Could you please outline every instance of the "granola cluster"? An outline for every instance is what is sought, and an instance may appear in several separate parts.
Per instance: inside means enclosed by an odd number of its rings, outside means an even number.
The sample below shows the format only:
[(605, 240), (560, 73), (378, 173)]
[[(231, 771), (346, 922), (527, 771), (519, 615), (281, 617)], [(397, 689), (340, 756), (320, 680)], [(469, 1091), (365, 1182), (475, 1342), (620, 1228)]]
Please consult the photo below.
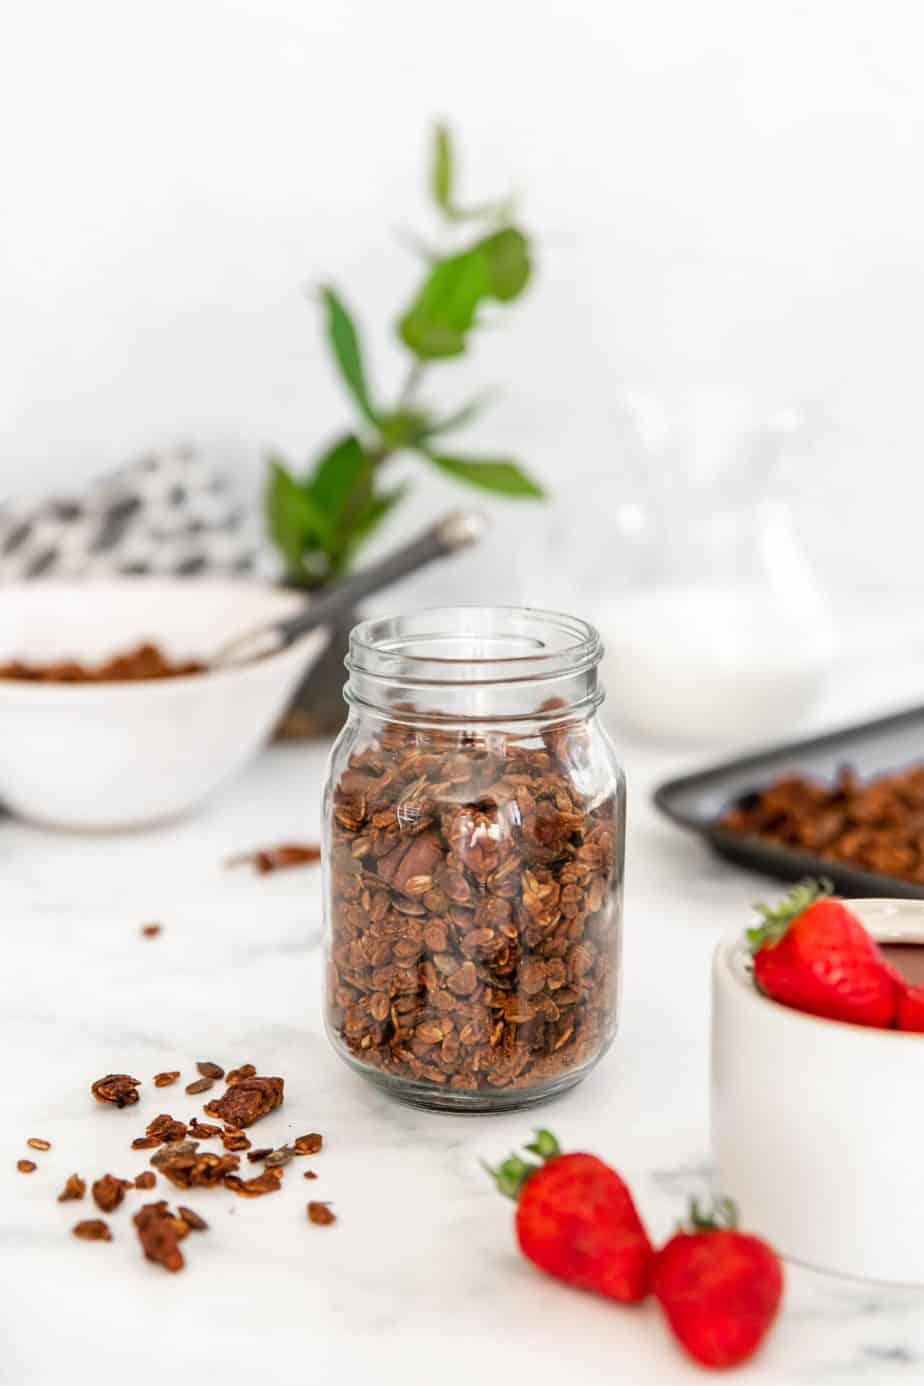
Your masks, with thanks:
[(778, 845), (798, 848), (819, 856), (920, 885), (924, 883), (924, 766), (915, 766), (864, 781), (849, 767), (843, 767), (830, 785), (795, 773), (742, 797), (719, 819), (719, 825), (732, 832), (759, 837)]
[(620, 896), (620, 810), (614, 792), (592, 792), (591, 751), (583, 724), (560, 724), (528, 743), (497, 732), (482, 736), (405, 726), (388, 722), (374, 743), (354, 752), (333, 787), (330, 844), (330, 951), (328, 1007), (330, 1023), (354, 1060), (405, 1080), (469, 1092), (544, 1084), (588, 1063), (605, 1047), (615, 1022)]

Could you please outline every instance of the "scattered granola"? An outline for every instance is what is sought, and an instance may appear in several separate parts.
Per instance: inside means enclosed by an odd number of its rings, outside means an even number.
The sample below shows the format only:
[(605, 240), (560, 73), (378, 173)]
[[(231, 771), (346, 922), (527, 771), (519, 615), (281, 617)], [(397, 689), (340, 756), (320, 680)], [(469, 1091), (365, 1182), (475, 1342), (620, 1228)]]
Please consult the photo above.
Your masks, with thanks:
[(211, 1152), (199, 1152), (196, 1142), (183, 1141), (171, 1146), (166, 1146), (153, 1157), (151, 1163), (175, 1185), (182, 1188), (201, 1187), (213, 1187), (219, 1184), (225, 1176), (235, 1172), (239, 1165), (239, 1157), (232, 1154), (218, 1155)]
[(304, 1135), (297, 1137), (293, 1143), (295, 1153), (299, 1155), (308, 1155), (317, 1153), (322, 1149), (323, 1141), (323, 1137), (318, 1133), (309, 1133)]
[(40, 1151), (47, 1151), (51, 1149), (51, 1143), (45, 1139), (32, 1137), (27, 1139), (26, 1145), (31, 1148)]
[(198, 1118), (194, 1116), (191, 1120), (188, 1127), (188, 1135), (193, 1138), (198, 1139), (210, 1139), (223, 1134), (221, 1126), (213, 1124), (200, 1122)]
[(173, 1118), (170, 1114), (162, 1113), (155, 1118), (147, 1125), (146, 1132), (147, 1138), (163, 1143), (172, 1144), (184, 1139), (187, 1134), (187, 1123)]
[(238, 1076), (232, 1084), (230, 1074), (228, 1080), (230, 1085), (221, 1099), (214, 1099), (204, 1106), (204, 1110), (207, 1115), (220, 1119), (228, 1125), (238, 1129), (246, 1127), (279, 1106), (283, 1100), (284, 1079), (277, 1077), (269, 1077), (253, 1075)]
[(95, 1081), (91, 1087), (92, 1094), (100, 1102), (115, 1105), (120, 1108), (137, 1103), (139, 1099), (137, 1089), (140, 1085), (140, 1081), (125, 1074), (110, 1074)]
[(552, 1080), (591, 1061), (610, 1040), (615, 1020), (621, 881), (617, 865), (622, 826), (615, 793), (588, 790), (586, 729), (582, 723), (560, 723), (526, 744), (504, 735), (436, 730), (386, 723), (377, 742), (353, 752), (333, 787), (330, 859), (330, 952), (328, 1007), (332, 1025), (353, 1060), (406, 1080), (467, 1091), (521, 1087)]
[(157, 1136), (147, 1136), (133, 1139), (131, 1143), (131, 1149), (138, 1150), (154, 1148), (162, 1144), (162, 1139)]
[(818, 857), (848, 863), (862, 869), (917, 884), (924, 884), (924, 764), (861, 781), (852, 767), (841, 767), (831, 784), (797, 774), (788, 775), (763, 788), (743, 794), (719, 819), (719, 826), (728, 831), (762, 839), (782, 846), (800, 849)]
[(311, 1170), (306, 1170), (303, 1175), (303, 1178), (307, 1180), (312, 1180), (318, 1177), (315, 1172)]
[(207, 1077), (202, 1077), (189, 1083), (185, 1088), (185, 1092), (189, 1095), (196, 1095), (209, 1090), (214, 1084), (214, 1079)]
[(232, 1128), (225, 1128), (221, 1135), (223, 1145), (226, 1150), (235, 1151), (244, 1151), (250, 1149), (251, 1143), (243, 1130)]
[(193, 1210), (179, 1204), (177, 1211), (179, 1216), (190, 1230), (203, 1231), (208, 1230), (208, 1224), (202, 1217)]
[(156, 1175), (152, 1170), (142, 1172), (137, 1175), (134, 1181), (134, 1187), (137, 1189), (149, 1189), (155, 1187), (156, 1183)]
[(272, 1153), (272, 1147), (264, 1147), (250, 1150), (247, 1155), (248, 1161), (255, 1163), (263, 1160)]
[(223, 1078), (225, 1074), (225, 1070), (219, 1065), (210, 1061), (200, 1061), (195, 1065), (199, 1074), (210, 1079), (219, 1080)]
[(242, 1179), (235, 1175), (230, 1175), (223, 1178), (225, 1187), (242, 1196), (253, 1197), (275, 1192), (281, 1187), (282, 1169), (265, 1171), (259, 1175), (248, 1179)]
[(336, 1216), (330, 1209), (329, 1204), (325, 1202), (312, 1201), (307, 1204), (307, 1214), (309, 1221), (316, 1225), (330, 1225), (336, 1221)]
[(180, 1071), (166, 1071), (155, 1075), (153, 1081), (155, 1086), (161, 1088), (173, 1084), (180, 1076)]
[(157, 936), (163, 931), (163, 926), (159, 923), (149, 923), (141, 926), (141, 933), (144, 938), (152, 938)]
[(73, 1235), (81, 1239), (92, 1241), (104, 1241), (108, 1242), (112, 1240), (111, 1232), (106, 1222), (101, 1219), (89, 1219), (77, 1222), (72, 1229)]
[(265, 1167), (268, 1169), (280, 1168), (290, 1161), (295, 1151), (287, 1147), (280, 1147), (265, 1157)]
[(272, 847), (238, 854), (227, 859), (224, 865), (231, 867), (248, 864), (253, 866), (257, 873), (264, 874), (280, 869), (297, 866), (315, 864), (321, 860), (321, 848), (318, 844), (296, 843), (286, 843)]
[(106, 1213), (111, 1213), (122, 1203), (125, 1191), (133, 1187), (132, 1181), (117, 1178), (108, 1173), (92, 1183), (91, 1190), (92, 1196), (100, 1210)]
[(86, 1189), (86, 1182), (75, 1173), (68, 1177), (62, 1192), (58, 1196), (57, 1201), (61, 1202), (82, 1200), (85, 1195)]
[(178, 1244), (187, 1233), (188, 1226), (182, 1218), (176, 1218), (171, 1215), (165, 1200), (153, 1204), (145, 1205), (135, 1214), (133, 1220), (146, 1258), (161, 1265), (168, 1271), (176, 1272), (182, 1269), (185, 1263)]
[(37, 1167), (36, 1163), (34, 1161), (27, 1159), (19, 1159), (17, 1162), (17, 1170), (22, 1173), (30, 1173), (35, 1171)]
[(232, 1085), (240, 1081), (245, 1078), (249, 1078), (256, 1075), (256, 1067), (252, 1064), (245, 1064), (231, 1071), (227, 1074), (226, 1081), (228, 1085)]

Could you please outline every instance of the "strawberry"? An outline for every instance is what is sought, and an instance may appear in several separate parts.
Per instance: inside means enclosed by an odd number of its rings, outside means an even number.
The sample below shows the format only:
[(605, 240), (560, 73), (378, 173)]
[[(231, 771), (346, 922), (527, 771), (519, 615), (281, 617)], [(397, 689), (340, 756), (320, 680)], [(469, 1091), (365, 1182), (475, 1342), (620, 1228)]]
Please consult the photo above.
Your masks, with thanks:
[(541, 1130), (526, 1148), (541, 1158), (539, 1166), (513, 1155), (495, 1170), (486, 1167), (503, 1193), (517, 1201), (515, 1223), (518, 1242), (524, 1255), (548, 1274), (571, 1285), (623, 1302), (638, 1302), (648, 1293), (653, 1250), (626, 1184), (614, 1170), (594, 1155), (583, 1153), (562, 1154), (558, 1142), (550, 1132)]
[(651, 1287), (678, 1342), (692, 1358), (705, 1366), (719, 1368), (734, 1366), (751, 1358), (763, 1341), (777, 1313), (782, 1296), (783, 1276), (779, 1259), (770, 1246), (757, 1237), (737, 1231), (736, 1209), (731, 1200), (720, 1199), (712, 1216), (702, 1216), (695, 1200), (691, 1202), (689, 1228), (681, 1228), (655, 1256)]
[(760, 927), (747, 931), (753, 954), (754, 979), (760, 990), (773, 999), (792, 1008), (826, 1018), (874, 1027), (890, 1028), (895, 1020), (901, 982), (863, 925), (841, 900), (828, 897), (829, 887), (806, 881), (797, 886), (778, 907), (757, 906), (764, 919)]
[(924, 987), (904, 984), (900, 988), (895, 1022), (896, 1028), (904, 1031), (924, 1033)]

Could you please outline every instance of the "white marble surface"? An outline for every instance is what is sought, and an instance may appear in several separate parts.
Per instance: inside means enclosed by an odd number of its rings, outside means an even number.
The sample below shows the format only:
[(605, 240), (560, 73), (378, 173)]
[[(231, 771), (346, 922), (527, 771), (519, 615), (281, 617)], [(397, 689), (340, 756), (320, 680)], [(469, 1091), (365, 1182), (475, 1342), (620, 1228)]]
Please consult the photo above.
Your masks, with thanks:
[[(114, 838), (55, 835), (7, 820), (0, 823), (0, 895), (5, 933), (0, 1018), (4, 1062), (0, 1382), (36, 1386), (64, 1379), (110, 1386), (178, 1379), (299, 1386), (356, 1381), (466, 1383), (478, 1375), (545, 1383), (683, 1382), (699, 1376), (670, 1343), (653, 1304), (627, 1311), (567, 1290), (534, 1271), (513, 1249), (510, 1205), (496, 1196), (478, 1161), (502, 1156), (542, 1119), (572, 1148), (589, 1147), (611, 1160), (629, 1180), (654, 1236), (668, 1235), (689, 1194), (703, 1190), (708, 1171), (707, 1078), (710, 953), (720, 933), (739, 924), (767, 885), (711, 859), (700, 846), (657, 819), (646, 801), (653, 780), (690, 758), (628, 749), (631, 805), (623, 1025), (616, 1046), (587, 1082), (540, 1113), (474, 1118), (429, 1115), (397, 1105), (346, 1070), (326, 1045), (319, 1015), (320, 879), (316, 870), (294, 870), (265, 878), (220, 867), (231, 851), (317, 833), (323, 756), (319, 748), (274, 747), (222, 798), (198, 816), (171, 828)], [(112, 1245), (83, 1244), (68, 1235), (74, 1221), (95, 1211), (90, 1203), (60, 1205), (54, 1200), (68, 1173), (135, 1175), (146, 1163), (128, 1143), (159, 1110), (190, 1117), (198, 1106), (180, 1087), (157, 1092), (148, 1081), (159, 1069), (181, 1068), (187, 1081), (197, 1058), (244, 1062), (286, 1077), (286, 1104), (252, 1133), (267, 1144), (315, 1128), (326, 1136), (314, 1184), (291, 1167), (280, 1195), (254, 1202), (204, 1190), (185, 1199), (209, 1218), (211, 1231), (188, 1240), (188, 1270), (175, 1278), (142, 1261), (129, 1218), (146, 1195), (132, 1193), (112, 1218)], [(924, 1294), (843, 1281), (789, 1266), (785, 1313), (763, 1356), (736, 1378), (744, 1382), (906, 1382), (924, 1375)], [(141, 1105), (119, 1113), (90, 1100), (89, 1080), (113, 1070), (145, 1078)], [(308, 1225), (303, 1208), (308, 1196), (332, 1200), (340, 1221), (328, 1230)], [(54, 1142), (31, 1177), (14, 1170), (31, 1134)], [(162, 936), (142, 940), (139, 925), (162, 920)]]

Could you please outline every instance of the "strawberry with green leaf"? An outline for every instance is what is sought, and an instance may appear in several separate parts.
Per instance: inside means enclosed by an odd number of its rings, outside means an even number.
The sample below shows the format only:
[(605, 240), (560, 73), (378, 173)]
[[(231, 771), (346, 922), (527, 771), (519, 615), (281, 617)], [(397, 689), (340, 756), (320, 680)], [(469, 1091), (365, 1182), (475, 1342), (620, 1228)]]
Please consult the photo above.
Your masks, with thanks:
[(821, 1017), (872, 1027), (888, 1028), (894, 1025), (903, 984), (859, 919), (842, 900), (830, 896), (830, 885), (807, 881), (797, 886), (777, 907), (758, 906), (763, 922), (747, 932), (753, 958), (753, 978), (762, 992), (783, 1005)]

